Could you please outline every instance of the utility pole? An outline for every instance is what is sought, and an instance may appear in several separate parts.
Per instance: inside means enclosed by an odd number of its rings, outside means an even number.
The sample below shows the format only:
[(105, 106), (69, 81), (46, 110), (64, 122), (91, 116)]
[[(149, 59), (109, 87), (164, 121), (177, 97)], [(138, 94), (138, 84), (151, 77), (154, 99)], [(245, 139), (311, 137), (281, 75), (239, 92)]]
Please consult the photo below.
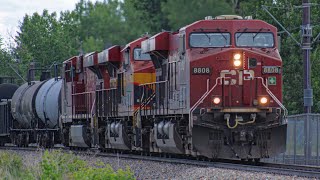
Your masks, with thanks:
[(304, 88), (303, 92), (304, 112), (307, 113), (311, 113), (311, 108), (313, 104), (313, 99), (311, 83), (311, 68), (310, 57), (311, 45), (312, 31), (312, 27), (310, 23), (310, 4), (309, 0), (303, 0), (302, 5), (303, 10), (302, 11), (302, 24), (301, 28), (302, 38), (302, 46), (301, 46), (303, 53), (303, 57), (304, 77)]
[(312, 139), (311, 134), (312, 134), (310, 125), (311, 125), (309, 113), (311, 113), (311, 108), (313, 104), (313, 93), (311, 85), (311, 67), (310, 58), (311, 48), (312, 28), (310, 20), (310, 7), (311, 5), (309, 0), (303, 0), (302, 5), (303, 10), (302, 15), (302, 27), (301, 25), (302, 46), (301, 46), (303, 53), (304, 78), (304, 111), (306, 114), (307, 119), (306, 117), (304, 124), (305, 144), (304, 148), (305, 152), (305, 164), (308, 164), (311, 156), (311, 148), (312, 150), (311, 143)]
[(301, 28), (302, 38), (302, 46), (301, 46), (303, 53), (304, 76), (304, 112), (307, 113), (311, 113), (311, 108), (313, 104), (313, 91), (311, 85), (311, 65), (310, 60), (311, 48), (312, 28), (310, 20), (310, 8), (311, 4), (310, 4), (309, 0), (303, 0), (302, 5), (303, 10), (302, 17), (302, 24)]

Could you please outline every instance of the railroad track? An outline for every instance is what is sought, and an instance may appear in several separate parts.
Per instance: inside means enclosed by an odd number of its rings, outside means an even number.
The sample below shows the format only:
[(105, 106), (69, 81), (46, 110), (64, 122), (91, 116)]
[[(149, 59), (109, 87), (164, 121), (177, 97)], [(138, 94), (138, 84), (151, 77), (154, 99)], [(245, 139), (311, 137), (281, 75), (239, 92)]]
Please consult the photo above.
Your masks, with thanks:
[[(97, 149), (89, 149), (85, 151), (73, 150), (67, 148), (63, 148), (53, 148), (68, 152), (72, 151), (76, 154), (82, 155), (81, 154), (98, 156), (105, 157), (123, 158), (140, 160), (161, 162), (170, 163), (192, 165), (202, 167), (210, 167), (226, 169), (243, 171), (260, 172), (281, 175), (293, 176), (320, 179), (320, 166), (293, 165), (286, 164), (272, 163), (267, 163), (263, 162), (256, 164), (245, 164), (239, 161), (234, 160), (228, 160), (224, 162), (224, 160), (215, 161), (201, 160), (181, 158), (173, 158), (169, 156), (163, 156), (163, 157), (147, 155), (128, 154), (124, 153), (110, 153), (102, 152)], [(33, 147), (27, 147), (3, 146), (5, 147), (0, 147), (0, 149), (5, 150), (33, 151), (41, 151), (45, 149)]]

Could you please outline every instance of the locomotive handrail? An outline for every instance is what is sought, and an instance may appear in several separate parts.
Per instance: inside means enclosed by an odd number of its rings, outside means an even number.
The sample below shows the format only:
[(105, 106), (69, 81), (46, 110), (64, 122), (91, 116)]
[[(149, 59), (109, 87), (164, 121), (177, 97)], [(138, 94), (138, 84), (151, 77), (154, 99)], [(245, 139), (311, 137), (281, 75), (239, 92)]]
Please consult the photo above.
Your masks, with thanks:
[(166, 81), (159, 81), (147, 83), (141, 84), (139, 86), (149, 85), (154, 84), (158, 84), (168, 82), (168, 80), (164, 80)]
[[(155, 96), (155, 93), (151, 93), (153, 94), (145, 100), (147, 101), (143, 101), (144, 97), (144, 90), (141, 97), (141, 99), (140, 106), (134, 111), (133, 116), (133, 123), (135, 126), (136, 122), (136, 117), (139, 111), (141, 111), (141, 108), (145, 107)], [(156, 84), (165, 83), (168, 81), (166, 80), (164, 81), (159, 81), (148, 83), (140, 84), (139, 87), (149, 85)]]
[(96, 90), (96, 92), (99, 91), (105, 91), (112, 90), (116, 90), (118, 88), (110, 88), (108, 89), (102, 89)]
[(87, 92), (78, 93), (74, 93), (71, 95), (74, 95), (72, 96), (77, 95), (90, 94), (96, 92), (94, 91), (85, 91)]
[(91, 109), (90, 115), (93, 116), (93, 112), (95, 104), (96, 98), (94, 98), (94, 100), (92, 104)]
[(176, 63), (182, 61), (180, 60), (176, 61), (171, 61), (167, 63), (170, 64)]
[(268, 87), (264, 82), (264, 79), (261, 77), (254, 77), (261, 80), (262, 84), (265, 88), (267, 92), (273, 99), (274, 100), (275, 100), (278, 105), (284, 110), (284, 119), (287, 117), (288, 113), (288, 111), (285, 107), (277, 98), (271, 91)]
[(189, 113), (189, 130), (191, 134), (191, 130), (193, 126), (193, 119), (192, 115), (194, 111), (203, 101), (213, 90), (214, 89), (215, 89), (218, 84), (218, 81), (221, 79), (225, 79), (230, 77), (218, 77), (217, 79), (216, 77), (216, 82), (214, 86), (209, 90), (209, 79), (207, 79), (207, 90), (197, 102), (190, 108)]
[[(83, 100), (85, 101), (85, 104), (83, 105), (86, 110), (85, 109), (84, 119), (85, 117), (88, 121), (88, 118), (92, 118), (93, 117), (92, 112), (93, 107), (95, 102), (95, 99), (92, 98), (94, 100), (93, 104), (92, 104), (88, 102), (86, 101), (88, 100)], [(72, 98), (72, 103), (73, 105), (73, 98), (78, 96), (80, 95), (81, 96), (85, 96), (86, 99), (87, 95), (90, 95), (89, 98), (90, 99), (89, 102), (91, 99), (91, 94), (92, 95), (96, 92), (94, 91), (85, 91), (87, 92), (75, 93), (71, 94)], [(72, 116), (73, 118), (75, 114), (76, 116), (74, 117), (79, 117), (75, 112), (76, 110), (74, 109), (75, 107), (73, 108), (72, 112)]]

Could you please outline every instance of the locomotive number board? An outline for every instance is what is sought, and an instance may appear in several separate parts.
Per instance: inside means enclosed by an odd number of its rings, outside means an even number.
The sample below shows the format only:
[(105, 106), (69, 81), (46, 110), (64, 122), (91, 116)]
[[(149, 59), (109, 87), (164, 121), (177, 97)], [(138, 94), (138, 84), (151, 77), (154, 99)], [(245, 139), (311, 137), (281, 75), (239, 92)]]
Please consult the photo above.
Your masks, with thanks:
[(192, 70), (192, 74), (195, 75), (202, 75), (211, 74), (212, 70), (211, 68), (207, 67), (193, 67)]
[(262, 73), (265, 74), (281, 74), (281, 70), (280, 67), (276, 66), (263, 66), (262, 69)]

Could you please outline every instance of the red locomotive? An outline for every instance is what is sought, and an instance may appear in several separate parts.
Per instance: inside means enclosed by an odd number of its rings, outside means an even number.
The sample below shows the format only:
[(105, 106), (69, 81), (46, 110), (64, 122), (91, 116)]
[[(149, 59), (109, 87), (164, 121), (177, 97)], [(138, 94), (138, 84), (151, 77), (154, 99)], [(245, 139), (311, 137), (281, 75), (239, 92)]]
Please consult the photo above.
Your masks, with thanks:
[[(285, 122), (286, 110), (282, 103), (282, 77), (281, 72), (282, 62), (278, 51), (277, 28), (260, 20), (243, 19), (238, 16), (220, 16), (214, 19), (210, 18), (198, 21), (182, 28), (176, 32), (162, 32), (150, 37), (139, 38), (122, 48), (115, 46), (104, 51), (91, 65), (93, 67), (83, 66), (83, 76), (88, 78), (88, 71), (94, 72), (98, 78), (91, 78), (86, 86), (98, 85), (98, 79), (104, 79), (102, 87), (96, 89), (95, 104), (90, 101), (84, 116), (82, 124), (72, 116), (73, 122), (70, 126), (69, 145), (88, 147), (99, 144), (101, 148), (198, 155), (214, 158), (228, 158), (257, 159), (276, 155), (285, 151), (286, 139), (286, 126)], [(73, 100), (73, 108), (80, 110), (78, 102), (81, 97)], [(73, 86), (77, 89), (84, 84), (76, 82)], [(90, 111), (96, 108), (96, 114)]]
[(278, 51), (277, 28), (261, 20), (243, 19), (238, 16), (220, 16), (215, 18), (208, 17), (204, 20), (198, 21), (184, 27), (175, 32), (161, 32), (151, 37), (143, 37), (129, 43), (125, 47), (113, 46), (99, 53), (95, 52), (82, 56), (73, 57), (63, 63), (61, 95), (61, 111), (59, 127), (62, 137), (62, 141), (66, 146), (77, 147), (98, 147), (104, 149), (159, 153), (170, 153), (197, 156), (204, 156), (209, 158), (258, 159), (274, 156), (285, 151), (286, 143), (286, 120), (287, 111), (282, 104), (282, 61)]

